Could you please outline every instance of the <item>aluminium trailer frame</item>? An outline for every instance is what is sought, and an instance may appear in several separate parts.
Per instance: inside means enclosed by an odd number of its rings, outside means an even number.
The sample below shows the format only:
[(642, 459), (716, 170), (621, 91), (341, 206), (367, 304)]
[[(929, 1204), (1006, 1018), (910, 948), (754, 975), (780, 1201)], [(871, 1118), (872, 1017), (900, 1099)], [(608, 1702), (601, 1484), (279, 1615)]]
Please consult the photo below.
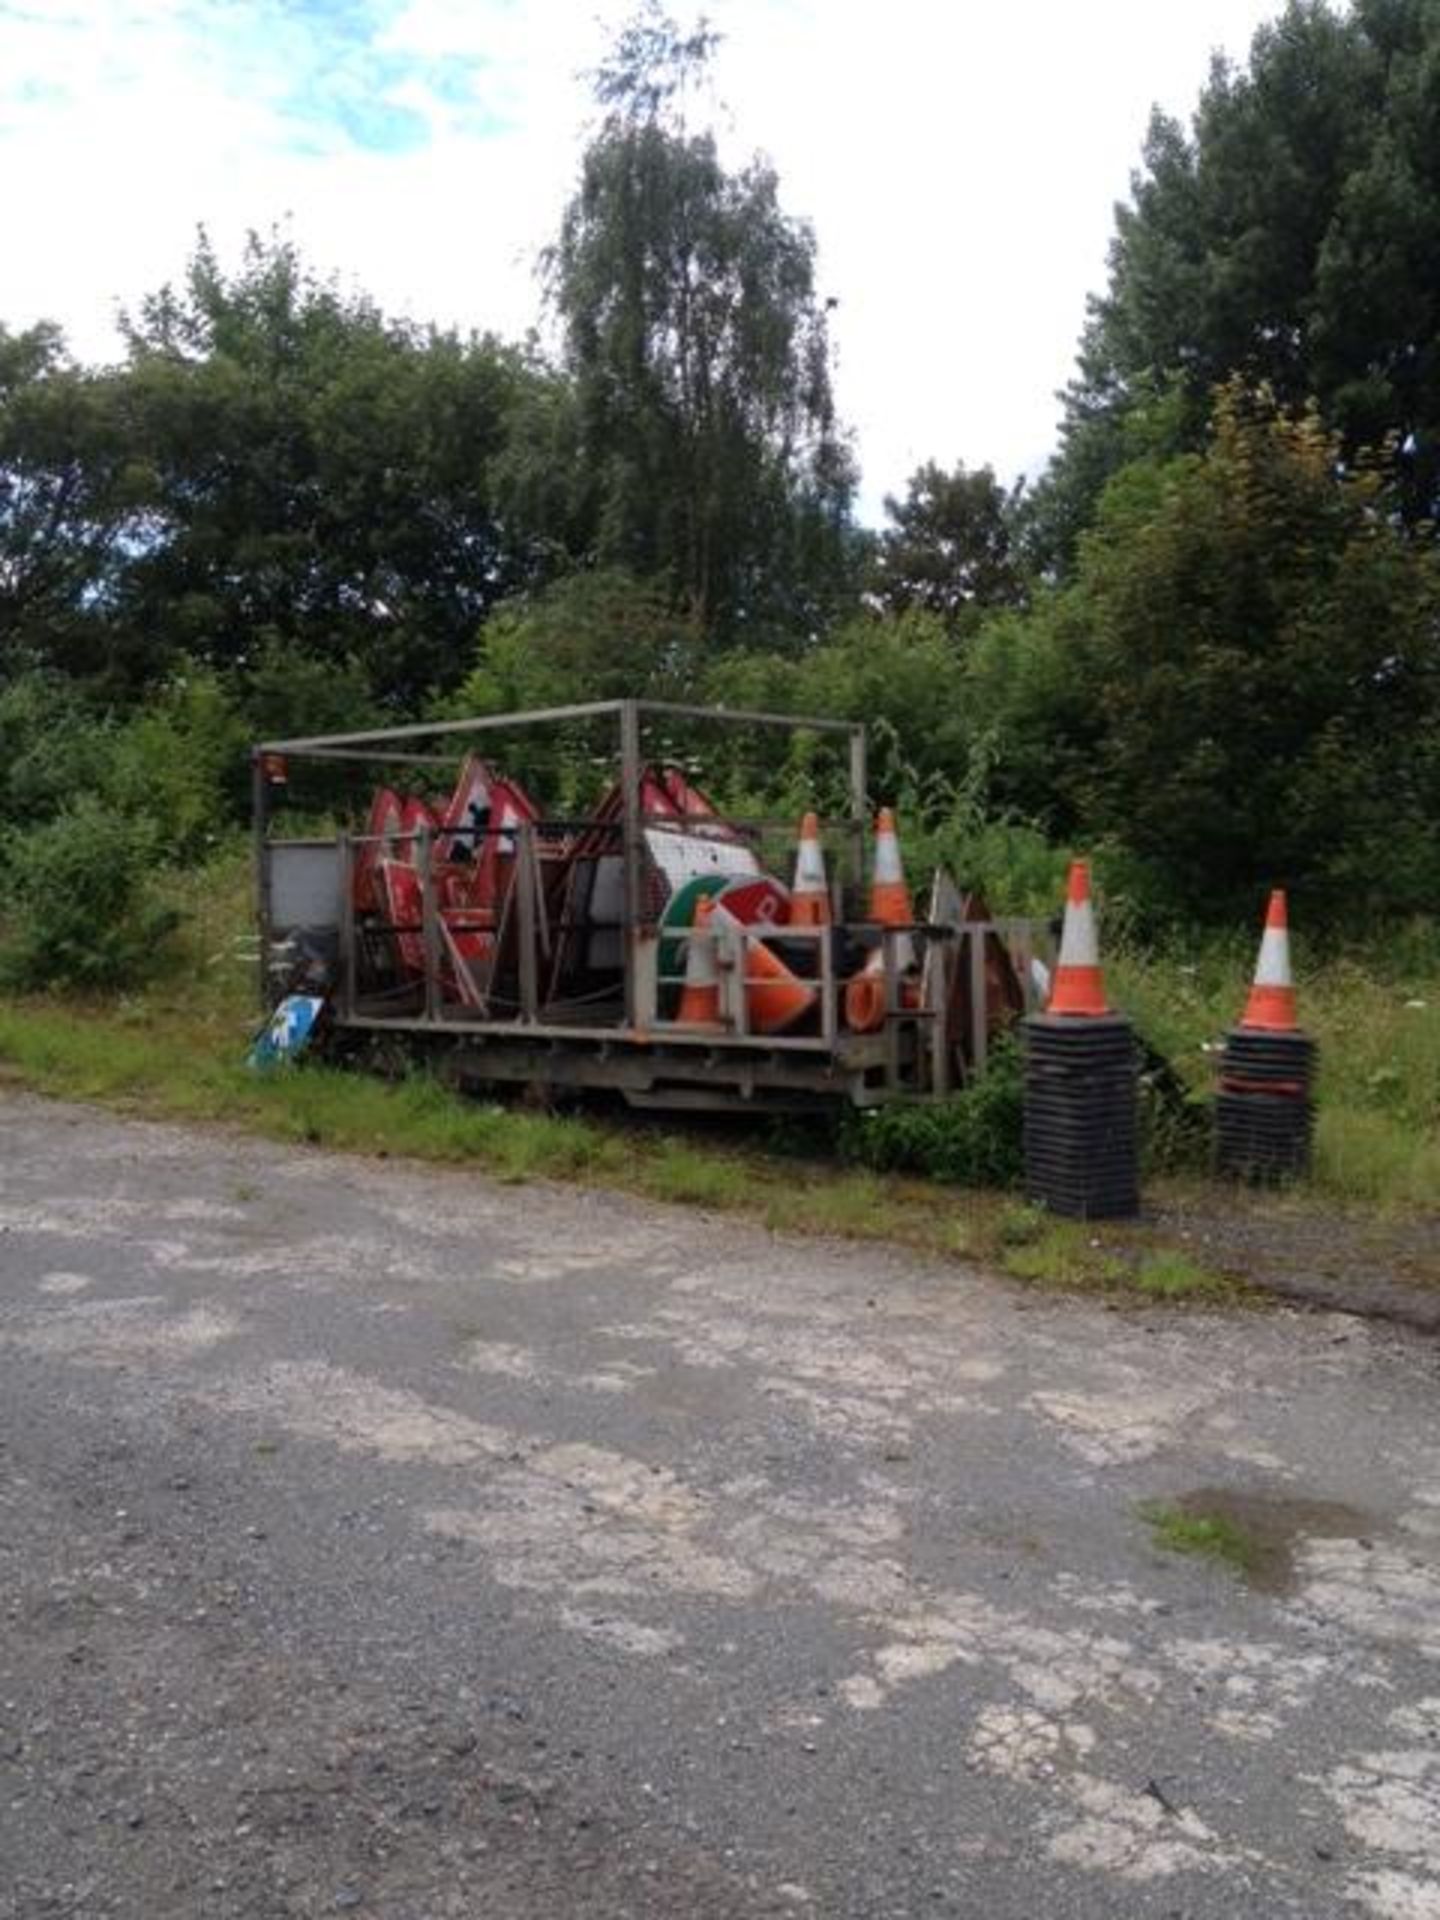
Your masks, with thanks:
[[(341, 1054), (369, 1053), (384, 1065), (419, 1059), (463, 1083), (518, 1082), (541, 1092), (612, 1087), (634, 1105), (753, 1110), (933, 1097), (951, 1090), (955, 1074), (947, 1005), (928, 1010), (904, 1004), (898, 946), (909, 930), (925, 944), (954, 939), (955, 928), (886, 929), (854, 921), (878, 952), (885, 983), (885, 1018), (877, 1033), (843, 1031), (838, 1013), (845, 982), (835, 974), (830, 932), (809, 934), (818, 947), (819, 1033), (763, 1036), (748, 1031), (745, 988), (748, 931), (665, 930), (666, 940), (712, 939), (721, 971), (727, 1030), (702, 1031), (660, 1018), (658, 1006), (659, 923), (646, 917), (643, 902), (645, 722), (652, 718), (840, 736), (846, 740), (850, 811), (843, 824), (845, 852), (857, 889), (862, 878), (868, 811), (865, 725), (827, 718), (626, 698), (255, 744), (251, 753), (261, 1003), (268, 1012), (278, 933), (271, 861), (284, 848), (325, 858), (332, 842), (272, 840), (269, 758), (454, 767), (452, 756), (430, 750), (439, 741), (477, 742), (483, 735), (609, 718), (616, 727), (620, 761), (621, 961), (623, 1004), (618, 1024), (592, 1025), (545, 1018), (536, 990), (537, 892), (533, 825), (520, 827), (517, 897), (521, 1003), (516, 1017), (490, 1018), (443, 1002), (439, 989), (439, 938), (429, 833), (419, 834), (425, 978), (418, 1011), (376, 1014), (360, 1004), (357, 932), (352, 893), (355, 838), (342, 832), (332, 843), (338, 978), (331, 1000), (332, 1043)], [(986, 936), (993, 933), (1029, 944), (1028, 922), (975, 922), (969, 947), (973, 1062), (983, 1068), (987, 1034), (983, 990)]]

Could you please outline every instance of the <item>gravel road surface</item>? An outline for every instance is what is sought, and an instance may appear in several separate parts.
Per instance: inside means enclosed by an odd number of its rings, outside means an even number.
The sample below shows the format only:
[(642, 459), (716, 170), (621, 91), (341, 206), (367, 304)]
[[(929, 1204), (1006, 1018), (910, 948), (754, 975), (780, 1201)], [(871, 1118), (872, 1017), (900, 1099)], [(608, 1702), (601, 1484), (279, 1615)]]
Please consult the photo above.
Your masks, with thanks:
[[(1426, 1338), (1332, 1314), (1132, 1312), (1018, 1292), (967, 1267), (769, 1235), (691, 1212), (135, 1122), (23, 1097), (0, 1097), (0, 1915), (279, 1920), (347, 1912), (383, 1920), (966, 1915), (982, 1920), (1440, 1917), (1440, 1351)], [(1253, 1575), (1159, 1550), (1140, 1506), (1195, 1496), (1233, 1514), (1263, 1547)]]

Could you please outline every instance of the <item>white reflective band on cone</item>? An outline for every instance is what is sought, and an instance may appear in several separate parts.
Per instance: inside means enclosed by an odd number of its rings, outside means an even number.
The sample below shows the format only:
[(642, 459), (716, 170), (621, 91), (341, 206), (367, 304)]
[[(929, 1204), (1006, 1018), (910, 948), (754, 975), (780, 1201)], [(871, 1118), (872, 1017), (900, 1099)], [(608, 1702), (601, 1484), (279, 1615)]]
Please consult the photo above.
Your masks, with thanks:
[(1061, 943), (1057, 967), (1097, 967), (1099, 963), (1097, 930), (1092, 902), (1087, 898), (1067, 904), (1063, 924)]
[(876, 836), (873, 877), (873, 884), (903, 884), (903, 871), (897, 837), (892, 830), (883, 830)]
[(1254, 980), (1256, 986), (1291, 987), (1292, 981), (1287, 928), (1279, 927), (1267, 927), (1263, 934)]
[(818, 840), (807, 836), (800, 840), (796, 866), (794, 891), (799, 892), (825, 891), (827, 887), (823, 853)]

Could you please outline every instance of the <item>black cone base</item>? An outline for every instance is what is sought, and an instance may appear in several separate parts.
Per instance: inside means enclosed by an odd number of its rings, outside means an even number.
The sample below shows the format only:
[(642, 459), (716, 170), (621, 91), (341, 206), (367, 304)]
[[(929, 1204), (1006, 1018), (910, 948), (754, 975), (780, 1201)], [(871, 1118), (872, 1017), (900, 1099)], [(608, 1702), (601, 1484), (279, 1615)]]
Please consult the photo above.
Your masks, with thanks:
[(1023, 1022), (1026, 1058), (1024, 1120), (1027, 1198), (1061, 1216), (1084, 1219), (1133, 1218), (1139, 1211), (1137, 1084), (1137, 1057), (1130, 1024), (1118, 1015), (1087, 1019), (1035, 1015)]
[(1309, 1171), (1313, 1133), (1312, 1084), (1316, 1047), (1308, 1035), (1237, 1028), (1227, 1033), (1215, 1110), (1215, 1156), (1217, 1172), (1256, 1184), (1273, 1184), (1302, 1177)]

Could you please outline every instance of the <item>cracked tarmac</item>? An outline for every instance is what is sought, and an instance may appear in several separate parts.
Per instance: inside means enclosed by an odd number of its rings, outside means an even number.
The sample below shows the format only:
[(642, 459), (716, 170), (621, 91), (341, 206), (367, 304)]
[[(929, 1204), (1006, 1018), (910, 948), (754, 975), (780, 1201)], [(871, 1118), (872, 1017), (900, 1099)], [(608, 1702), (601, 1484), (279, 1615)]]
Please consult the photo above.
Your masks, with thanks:
[[(1283, 1916), (1440, 1920), (1440, 1353), (1427, 1338), (1336, 1314), (1115, 1312), (1092, 1300), (1029, 1297), (966, 1266), (810, 1241), (616, 1197), (347, 1158), (0, 1096), (0, 1915), (270, 1920), (351, 1911), (364, 1916), (840, 1916)], [(1288, 1514), (1283, 1577), (1249, 1586), (1223, 1565), (1160, 1553), (1137, 1509), (1195, 1493)]]

